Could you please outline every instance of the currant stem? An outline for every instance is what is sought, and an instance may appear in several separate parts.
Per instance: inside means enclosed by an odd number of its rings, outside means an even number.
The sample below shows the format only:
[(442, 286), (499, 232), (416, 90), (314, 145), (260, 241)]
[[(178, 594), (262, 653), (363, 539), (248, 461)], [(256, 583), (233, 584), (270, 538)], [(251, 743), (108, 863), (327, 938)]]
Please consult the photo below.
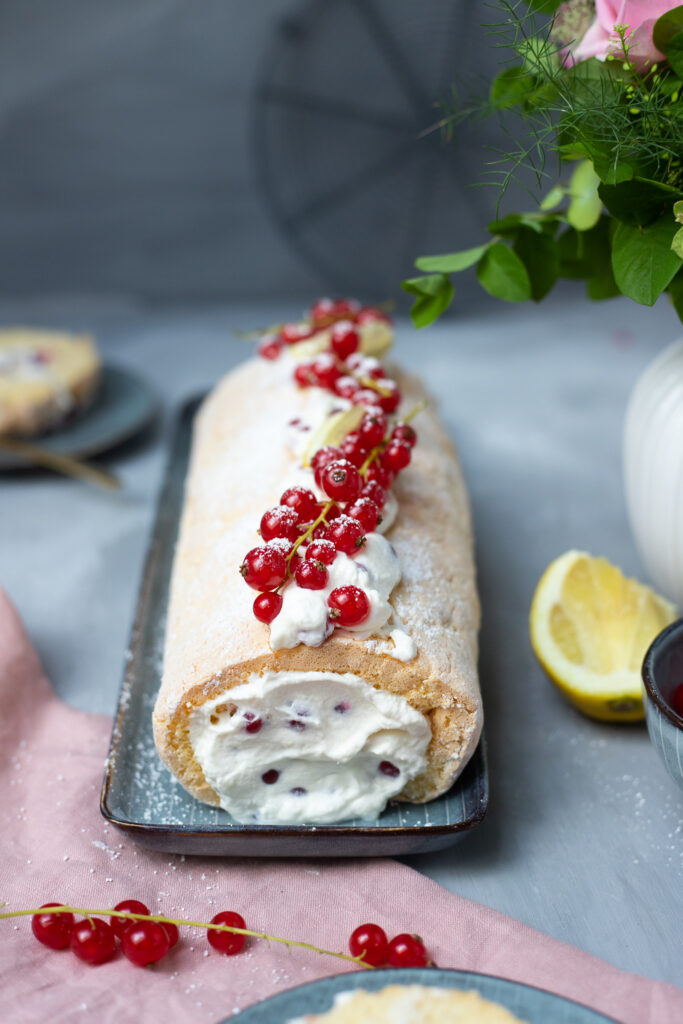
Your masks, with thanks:
[(52, 906), (0, 913), (0, 920), (24, 916), (33, 916), (46, 913), (53, 914), (64, 913), (81, 914), (89, 919), (96, 915), (148, 921), (229, 932), (280, 943), (288, 946), (306, 949), (319, 954), (330, 956), (358, 964), (367, 969), (375, 969), (369, 964), (364, 962), (363, 954), (357, 957), (320, 948), (308, 943), (295, 940), (290, 940), (260, 932), (231, 926), (183, 919), (174, 919), (161, 915), (141, 914), (130, 912), (117, 911), (113, 909), (97, 909), (66, 906)]
[(286, 559), (287, 565), (289, 566), (293, 557), (299, 546), (311, 537), (317, 526), (324, 522), (327, 514), (336, 503), (331, 499), (325, 506), (318, 517), (296, 541)]
[(407, 423), (411, 420), (427, 407), (428, 404), (426, 400), (422, 400), (418, 402), (408, 414), (402, 418), (401, 423)]
[(366, 376), (352, 374), (358, 382), (362, 384), (364, 387), (377, 392), (384, 397), (391, 397), (392, 391), (382, 386), (373, 378)]

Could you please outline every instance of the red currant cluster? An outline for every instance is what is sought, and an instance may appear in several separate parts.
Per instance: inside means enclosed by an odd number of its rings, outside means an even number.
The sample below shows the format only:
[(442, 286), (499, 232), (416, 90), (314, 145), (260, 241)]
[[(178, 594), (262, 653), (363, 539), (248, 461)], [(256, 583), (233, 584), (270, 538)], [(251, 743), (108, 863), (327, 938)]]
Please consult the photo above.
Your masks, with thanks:
[[(99, 965), (111, 959), (116, 952), (118, 939), (123, 955), (134, 964), (143, 967), (159, 961), (179, 942), (179, 931), (175, 922), (138, 919), (131, 916), (111, 916), (108, 923), (101, 918), (88, 916), (76, 921), (72, 912), (50, 912), (49, 908), (60, 907), (64, 904), (48, 903), (39, 908), (47, 912), (35, 914), (32, 918), (32, 931), (38, 941), (54, 950), (69, 948), (80, 959), (92, 965)], [(207, 940), (214, 949), (228, 955), (239, 953), (244, 946), (245, 935), (235, 932), (207, 929)], [(211, 924), (246, 929), (244, 919), (237, 912), (225, 911), (213, 916)], [(149, 910), (140, 900), (128, 899), (117, 904), (112, 910), (128, 915), (151, 915)]]
[(395, 412), (401, 400), (401, 394), (395, 382), (386, 376), (384, 369), (376, 359), (368, 359), (360, 353), (361, 341), (359, 329), (364, 323), (375, 321), (389, 322), (389, 317), (376, 307), (361, 307), (352, 299), (321, 299), (311, 307), (307, 320), (300, 324), (284, 324), (278, 335), (268, 335), (261, 339), (259, 352), (264, 358), (277, 359), (285, 347), (310, 338), (320, 331), (330, 329), (329, 348), (315, 358), (298, 363), (293, 372), (296, 383), (301, 387), (320, 387), (356, 404), (390, 413)]
[[(272, 360), (277, 359), (286, 346), (310, 339), (315, 334), (335, 324), (342, 322), (353, 327), (361, 327), (365, 324), (376, 322), (391, 323), (390, 317), (379, 308), (370, 306), (361, 307), (358, 302), (350, 298), (336, 299), (323, 298), (314, 303), (304, 321), (297, 323), (284, 323), (277, 332), (268, 333), (262, 337), (259, 346), (259, 353), (262, 357)], [(357, 349), (352, 347), (346, 354), (340, 357), (343, 359)]]
[[(409, 424), (403, 422), (391, 427), (383, 410), (367, 410), (357, 429), (348, 434), (339, 447), (325, 446), (314, 454), (311, 465), (316, 483), (328, 499), (326, 503), (320, 502), (312, 491), (302, 486), (291, 487), (282, 494), (279, 505), (265, 512), (260, 521), (260, 533), (265, 544), (254, 548), (245, 555), (240, 571), (248, 585), (261, 592), (254, 602), (254, 614), (260, 622), (271, 623), (282, 608), (281, 587), (292, 577), (302, 589), (323, 590), (329, 583), (329, 568), (339, 551), (351, 556), (360, 549), (367, 533), (373, 532), (381, 522), (381, 512), (386, 500), (386, 492), (398, 473), (409, 464), (417, 435)], [(358, 587), (349, 585), (334, 588), (327, 599), (331, 623), (344, 627), (359, 625), (367, 619), (371, 610), (367, 594)]]
[(379, 925), (368, 923), (357, 927), (350, 936), (349, 947), (352, 957), (363, 957), (363, 962), (375, 967), (424, 967), (430, 964), (427, 952), (423, 940), (418, 936), (405, 933), (401, 933), (389, 941), (385, 932)]
[[(168, 919), (159, 915), (150, 915), (149, 909), (138, 900), (130, 899), (121, 902), (109, 911), (92, 911), (70, 907), (57, 903), (46, 903), (36, 911), (17, 911), (1, 914), (2, 919), (32, 913), (32, 931), (37, 940), (54, 951), (69, 947), (78, 958), (96, 967), (109, 960), (116, 954), (118, 940), (125, 956), (137, 966), (147, 966), (160, 960), (179, 942), (178, 924), (206, 928), (208, 942), (216, 951), (230, 956), (240, 953), (246, 942), (246, 925), (242, 915), (233, 911), (224, 911), (215, 915), (209, 923)], [(317, 947), (311, 944), (248, 930), (248, 934), (259, 938), (302, 948), (348, 960), (353, 959), (368, 967), (423, 967), (431, 965), (423, 940), (419, 936), (401, 932), (390, 941), (384, 930), (376, 924), (368, 923), (355, 928), (348, 940), (351, 957)], [(91, 914), (110, 913), (109, 923)], [(73, 913), (82, 913), (88, 916), (76, 921)]]

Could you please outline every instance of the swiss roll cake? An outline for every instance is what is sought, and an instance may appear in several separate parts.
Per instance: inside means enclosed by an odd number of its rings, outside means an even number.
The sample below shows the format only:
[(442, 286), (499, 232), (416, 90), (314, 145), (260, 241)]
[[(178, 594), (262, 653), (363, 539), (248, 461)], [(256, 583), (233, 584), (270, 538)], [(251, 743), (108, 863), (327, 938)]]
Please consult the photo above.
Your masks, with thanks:
[(425, 803), (447, 790), (465, 766), (481, 736), (482, 712), (476, 665), (479, 616), (469, 503), (456, 452), (418, 378), (378, 361), (391, 343), (391, 325), (379, 311), (359, 311), (347, 303), (344, 314), (324, 323), (315, 320), (268, 336), (259, 347), (263, 357), (248, 360), (220, 381), (197, 414), (183, 510), (172, 575), (162, 683), (154, 711), (154, 735), (161, 759), (190, 793), (245, 823), (330, 823), (356, 818), (375, 820), (390, 799)]

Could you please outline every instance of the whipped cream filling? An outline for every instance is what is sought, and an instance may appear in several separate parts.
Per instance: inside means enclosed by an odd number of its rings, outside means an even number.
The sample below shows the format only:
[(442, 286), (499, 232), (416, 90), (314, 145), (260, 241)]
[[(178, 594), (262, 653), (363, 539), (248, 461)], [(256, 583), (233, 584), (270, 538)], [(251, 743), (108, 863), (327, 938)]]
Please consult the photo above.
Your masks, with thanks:
[(366, 638), (381, 631), (393, 616), (393, 609), (389, 601), (391, 592), (401, 578), (400, 564), (395, 549), (383, 536), (375, 532), (367, 535), (363, 547), (351, 557), (339, 551), (328, 569), (328, 583), (324, 589), (312, 590), (300, 587), (293, 580), (282, 590), (283, 602), (281, 611), (271, 624), (270, 643), (273, 650), (290, 649), (301, 643), (318, 647), (335, 629), (329, 618), (328, 596), (337, 587), (349, 585), (357, 586), (367, 594), (370, 604), (370, 615), (365, 621), (354, 627), (348, 627), (343, 631)]
[(388, 800), (397, 795), (427, 764), (426, 752), (431, 736), (429, 722), (405, 698), (376, 689), (353, 673), (273, 671), (251, 676), (247, 682), (206, 703), (191, 714), (190, 738), (196, 759), (224, 809), (240, 822), (270, 824), (330, 823), (355, 818), (376, 820)]

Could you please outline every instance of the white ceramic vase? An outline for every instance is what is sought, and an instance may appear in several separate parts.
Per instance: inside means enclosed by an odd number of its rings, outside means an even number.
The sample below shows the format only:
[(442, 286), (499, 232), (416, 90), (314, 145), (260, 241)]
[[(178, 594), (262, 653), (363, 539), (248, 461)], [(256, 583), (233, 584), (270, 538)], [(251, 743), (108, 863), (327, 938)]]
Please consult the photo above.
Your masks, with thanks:
[(683, 610), (683, 339), (666, 348), (646, 369), (636, 384), (627, 409), (624, 432), (624, 470), (626, 499), (633, 534), (644, 563), (656, 588)]

